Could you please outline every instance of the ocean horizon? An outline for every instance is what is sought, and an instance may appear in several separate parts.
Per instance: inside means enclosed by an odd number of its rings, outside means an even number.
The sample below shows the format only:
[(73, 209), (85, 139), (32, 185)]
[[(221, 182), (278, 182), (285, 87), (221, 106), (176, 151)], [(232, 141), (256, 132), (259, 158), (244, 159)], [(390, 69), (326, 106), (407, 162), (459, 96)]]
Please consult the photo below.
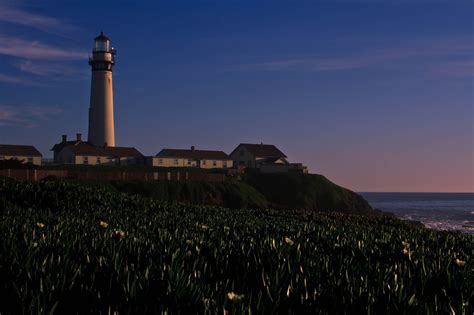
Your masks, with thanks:
[(357, 192), (367, 200), (372, 207), (385, 212), (389, 212), (404, 220), (408, 220), (419, 221), (426, 227), (431, 229), (442, 230), (458, 231), (469, 234), (474, 234), (474, 193), (468, 192), (447, 193), (437, 192)]

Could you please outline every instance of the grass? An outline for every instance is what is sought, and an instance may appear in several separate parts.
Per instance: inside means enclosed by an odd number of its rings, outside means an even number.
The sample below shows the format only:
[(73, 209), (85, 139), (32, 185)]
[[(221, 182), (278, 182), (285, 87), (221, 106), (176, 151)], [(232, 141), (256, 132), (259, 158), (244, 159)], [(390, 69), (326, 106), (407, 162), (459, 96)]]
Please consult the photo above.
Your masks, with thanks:
[(255, 210), (234, 210), (218, 207), (178, 205), (69, 182), (22, 183), (0, 179), (0, 294), (2, 298), (0, 313), (112, 313), (221, 313), (225, 310), (230, 314), (255, 313), (372, 313), (471, 314), (474, 288), (474, 238), (469, 235), (451, 232), (440, 232), (414, 227), (391, 217), (297, 211)]

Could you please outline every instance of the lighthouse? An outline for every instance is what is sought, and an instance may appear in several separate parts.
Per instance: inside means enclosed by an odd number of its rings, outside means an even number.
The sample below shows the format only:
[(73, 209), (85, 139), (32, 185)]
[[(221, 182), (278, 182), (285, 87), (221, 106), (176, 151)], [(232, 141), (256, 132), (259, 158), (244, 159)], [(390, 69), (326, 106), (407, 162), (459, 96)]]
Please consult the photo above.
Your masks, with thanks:
[(93, 145), (98, 146), (115, 146), (114, 123), (113, 93), (112, 70), (115, 63), (115, 59), (116, 51), (110, 47), (110, 39), (102, 33), (94, 39), (95, 41), (92, 55), (89, 59), (89, 64), (92, 68), (91, 88), (89, 116), (88, 142)]

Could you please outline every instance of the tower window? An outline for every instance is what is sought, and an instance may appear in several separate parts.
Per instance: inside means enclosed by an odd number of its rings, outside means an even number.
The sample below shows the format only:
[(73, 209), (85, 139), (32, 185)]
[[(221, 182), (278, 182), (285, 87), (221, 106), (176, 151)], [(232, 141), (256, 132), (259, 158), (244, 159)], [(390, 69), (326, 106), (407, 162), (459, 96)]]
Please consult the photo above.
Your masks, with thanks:
[(98, 51), (108, 51), (109, 49), (109, 41), (107, 40), (97, 40), (95, 44), (95, 50)]

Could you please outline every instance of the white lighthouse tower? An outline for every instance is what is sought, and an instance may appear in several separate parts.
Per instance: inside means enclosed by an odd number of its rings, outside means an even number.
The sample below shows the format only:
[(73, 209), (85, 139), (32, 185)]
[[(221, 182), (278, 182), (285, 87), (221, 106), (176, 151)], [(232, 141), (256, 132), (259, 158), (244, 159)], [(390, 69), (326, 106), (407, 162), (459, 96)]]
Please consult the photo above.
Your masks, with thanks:
[(113, 93), (112, 74), (112, 69), (115, 63), (115, 59), (116, 51), (110, 47), (110, 39), (101, 32), (99, 36), (95, 38), (95, 43), (92, 55), (89, 59), (89, 63), (92, 68), (91, 90), (89, 114), (88, 142), (93, 145), (98, 146), (115, 146), (114, 125)]

